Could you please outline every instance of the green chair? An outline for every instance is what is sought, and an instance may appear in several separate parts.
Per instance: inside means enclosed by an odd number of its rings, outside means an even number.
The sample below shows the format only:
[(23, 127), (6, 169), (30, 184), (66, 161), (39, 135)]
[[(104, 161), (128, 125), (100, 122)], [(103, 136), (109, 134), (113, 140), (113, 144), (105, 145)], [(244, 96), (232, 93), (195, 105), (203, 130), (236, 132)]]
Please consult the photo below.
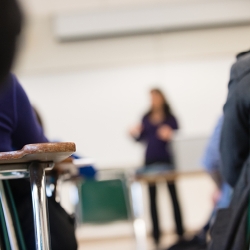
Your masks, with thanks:
[(128, 220), (132, 217), (130, 215), (128, 191), (127, 190), (126, 185), (122, 179), (112, 179), (110, 180), (102, 180), (98, 181), (94, 180), (90, 180), (84, 181), (78, 185), (81, 209), (80, 219), (82, 223), (105, 223), (122, 220)]
[(98, 176), (96, 180), (83, 180), (76, 182), (78, 188), (79, 202), (76, 208), (76, 212), (78, 223), (87, 223), (98, 224), (109, 223), (117, 221), (130, 221), (133, 225), (136, 244), (136, 250), (146, 250), (147, 248), (146, 229), (143, 217), (143, 209), (142, 192), (140, 183), (136, 182), (131, 175), (125, 174), (127, 172), (120, 170), (104, 170), (99, 172)]

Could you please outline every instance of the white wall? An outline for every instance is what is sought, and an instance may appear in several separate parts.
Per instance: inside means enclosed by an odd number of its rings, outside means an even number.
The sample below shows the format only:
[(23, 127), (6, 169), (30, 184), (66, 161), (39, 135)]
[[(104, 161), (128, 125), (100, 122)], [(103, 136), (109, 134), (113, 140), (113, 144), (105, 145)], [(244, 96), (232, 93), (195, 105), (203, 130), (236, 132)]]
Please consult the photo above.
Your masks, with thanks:
[[(52, 36), (50, 18), (40, 17), (28, 24), (25, 36), (25, 44), (17, 64), (16, 72), (32, 101), (42, 113), (45, 120), (47, 133), (50, 139), (70, 140), (76, 142), (79, 154), (95, 157), (100, 167), (111, 167), (134, 166), (142, 163), (142, 148), (134, 143), (127, 135), (128, 128), (137, 122), (148, 106), (148, 89), (154, 85), (162, 87), (165, 91), (179, 120), (181, 128), (180, 140), (187, 139), (191, 141), (195, 138), (203, 139), (202, 148), (206, 139), (210, 134), (216, 120), (221, 113), (222, 107), (225, 100), (230, 67), (234, 60), (234, 55), (239, 51), (247, 49), (250, 38), (250, 26), (241, 26), (237, 27), (156, 34), (152, 35), (125, 37), (111, 39), (83, 41), (59, 44)], [(192, 165), (197, 165), (189, 168), (198, 167), (203, 148), (196, 151)], [(182, 162), (187, 162), (188, 158), (182, 157)], [(185, 156), (191, 158), (189, 152)]]
[[(248, 49), (250, 37), (250, 26), (243, 26), (156, 34), (152, 35), (136, 36), (63, 43), (57, 43), (53, 36), (50, 17), (45, 16), (28, 17), (28, 21), (21, 53), (15, 71), (22, 82), (32, 101), (41, 111), (46, 122), (48, 136), (52, 139), (71, 140), (76, 142), (80, 154), (96, 158), (100, 166), (108, 167), (134, 165), (140, 164), (142, 150), (140, 146), (133, 143), (127, 136), (127, 131), (130, 126), (136, 123), (147, 107), (147, 95), (148, 89), (156, 84), (160, 86), (165, 90), (180, 121), (182, 136), (190, 138), (201, 137), (205, 140), (209, 135), (216, 120), (220, 113), (225, 99), (230, 67), (237, 52)], [(195, 156), (198, 163), (201, 154), (202, 148)]]
[(159, 86), (165, 91), (179, 120), (181, 131), (180, 137), (191, 137), (208, 136), (218, 116), (220, 115), (225, 98), (229, 67), (232, 62), (231, 58), (196, 60), (128, 67), (100, 70), (93, 70), (78, 72), (69, 72), (57, 74), (46, 74), (20, 78), (23, 85), (35, 106), (40, 109), (46, 122), (46, 127), (49, 138), (67, 141), (74, 141), (77, 145), (78, 152), (83, 155), (94, 157), (101, 166), (127, 166), (141, 164), (141, 147), (137, 146), (128, 136), (129, 127), (139, 122), (142, 115), (148, 108), (148, 92), (151, 86)]
[[(81, 10), (98, 9), (109, 8), (120, 7), (124, 7), (134, 5), (143, 5), (159, 3), (170, 3), (174, 2), (174, 3), (178, 2), (179, 3), (191, 2), (194, 0), (125, 0), (127, 1), (121, 0), (90, 0), (92, 1), (84, 0), (45, 0), (41, 1), (25, 0), (20, 0), (24, 5), (29, 12), (34, 15), (45, 15), (57, 12), (67, 11), (73, 11), (81, 9)], [(208, 1), (204, 0), (202, 1)]]

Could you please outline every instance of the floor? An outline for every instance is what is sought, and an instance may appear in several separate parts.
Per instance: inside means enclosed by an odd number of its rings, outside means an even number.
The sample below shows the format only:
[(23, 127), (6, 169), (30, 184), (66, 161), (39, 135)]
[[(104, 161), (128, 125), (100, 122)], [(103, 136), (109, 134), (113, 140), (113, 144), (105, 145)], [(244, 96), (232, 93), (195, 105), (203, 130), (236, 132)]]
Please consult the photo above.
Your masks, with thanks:
[[(78, 250), (144, 250), (146, 249), (137, 249), (136, 246), (134, 239), (129, 237), (125, 237), (123, 238), (106, 239), (100, 240), (88, 240), (79, 242), (79, 246)], [(174, 235), (165, 235), (162, 239), (161, 246), (160, 250), (161, 249), (165, 249), (176, 241), (176, 236)], [(147, 243), (147, 248), (146, 250), (155, 250), (154, 244), (150, 238), (148, 238)]]

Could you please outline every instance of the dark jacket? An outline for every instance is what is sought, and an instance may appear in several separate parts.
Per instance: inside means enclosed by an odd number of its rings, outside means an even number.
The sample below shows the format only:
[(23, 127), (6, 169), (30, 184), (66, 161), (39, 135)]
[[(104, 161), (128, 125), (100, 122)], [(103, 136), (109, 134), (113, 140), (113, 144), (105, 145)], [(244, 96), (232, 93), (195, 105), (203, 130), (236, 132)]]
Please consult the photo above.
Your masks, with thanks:
[(244, 250), (248, 249), (249, 244), (249, 240), (247, 240), (247, 221), (249, 200), (250, 186), (250, 168), (248, 163), (243, 169), (239, 181), (237, 182), (229, 208), (225, 209), (220, 209), (217, 213), (216, 219), (214, 224), (211, 230), (211, 240), (209, 250)]
[(250, 137), (249, 133), (250, 123), (250, 51), (237, 55), (237, 61), (232, 67), (230, 77), (228, 98), (224, 107), (224, 122), (222, 130), (221, 141), (222, 174), (225, 179), (230, 185), (234, 187), (239, 177), (244, 164), (246, 164), (249, 153)]
[(250, 52), (238, 54), (236, 63), (232, 66), (230, 75), (229, 90), (227, 101), (224, 107), (224, 122), (222, 130), (221, 145), (222, 173), (224, 178), (234, 189), (232, 200), (228, 209), (224, 209), (219, 211), (215, 222), (211, 231), (211, 242), (209, 250), (243, 250), (248, 249), (249, 241), (247, 238), (247, 222), (250, 188), (250, 181), (249, 146), (250, 138), (249, 134), (250, 100)]

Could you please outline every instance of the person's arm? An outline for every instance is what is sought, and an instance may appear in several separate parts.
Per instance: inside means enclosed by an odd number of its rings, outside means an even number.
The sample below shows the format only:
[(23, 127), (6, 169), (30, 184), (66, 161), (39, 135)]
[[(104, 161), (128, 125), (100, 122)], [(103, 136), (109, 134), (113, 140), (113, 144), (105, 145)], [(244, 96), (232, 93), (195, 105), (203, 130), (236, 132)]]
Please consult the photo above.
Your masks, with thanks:
[(205, 151), (202, 160), (202, 164), (206, 171), (208, 172), (219, 188), (221, 188), (222, 183), (222, 179), (220, 171), (221, 164), (220, 149), (220, 143), (221, 133), (223, 122), (223, 116), (221, 116), (217, 123), (211, 136), (209, 140)]
[(11, 151), (13, 150), (12, 143), (12, 137), (13, 131), (16, 125), (15, 118), (14, 97), (14, 85), (13, 78), (11, 74), (9, 74), (5, 80), (3, 84), (4, 88), (1, 89), (0, 94), (0, 152), (4, 152)]
[(221, 151), (222, 169), (222, 175), (227, 182), (232, 186), (235, 186), (238, 179), (243, 166), (247, 159), (249, 152), (249, 116), (250, 108), (249, 110), (250, 98), (250, 77), (245, 77), (242, 81), (238, 83), (234, 83), (235, 85), (230, 87), (228, 98), (226, 103), (224, 107), (224, 121), (222, 129), (220, 149)]
[(142, 129), (142, 124), (139, 124), (135, 126), (130, 129), (129, 133), (133, 138), (137, 140), (138, 137), (139, 139), (142, 133), (143, 127)]
[(145, 126), (146, 118), (145, 116), (142, 120), (141, 124), (139, 124), (131, 129), (129, 130), (130, 134), (135, 140), (139, 142), (144, 141), (145, 141), (147, 136), (146, 135), (146, 131)]
[(159, 127), (158, 131), (157, 129), (157, 134), (159, 138), (160, 139), (164, 141), (171, 141), (173, 137), (174, 133), (175, 132), (173, 131), (178, 129), (178, 123), (175, 117), (174, 116), (170, 116), (172, 117), (169, 117), (169, 121), (165, 124)]
[(15, 119), (15, 125), (12, 136), (12, 141), (13, 145), (17, 149), (21, 149), (24, 145), (34, 143), (39, 143), (48, 142), (48, 141), (43, 132), (43, 131), (36, 118), (33, 109), (25, 92), (14, 76), (13, 77), (13, 81), (15, 81), (14, 85), (15, 87), (14, 98), (14, 102), (13, 107), (14, 105)]

